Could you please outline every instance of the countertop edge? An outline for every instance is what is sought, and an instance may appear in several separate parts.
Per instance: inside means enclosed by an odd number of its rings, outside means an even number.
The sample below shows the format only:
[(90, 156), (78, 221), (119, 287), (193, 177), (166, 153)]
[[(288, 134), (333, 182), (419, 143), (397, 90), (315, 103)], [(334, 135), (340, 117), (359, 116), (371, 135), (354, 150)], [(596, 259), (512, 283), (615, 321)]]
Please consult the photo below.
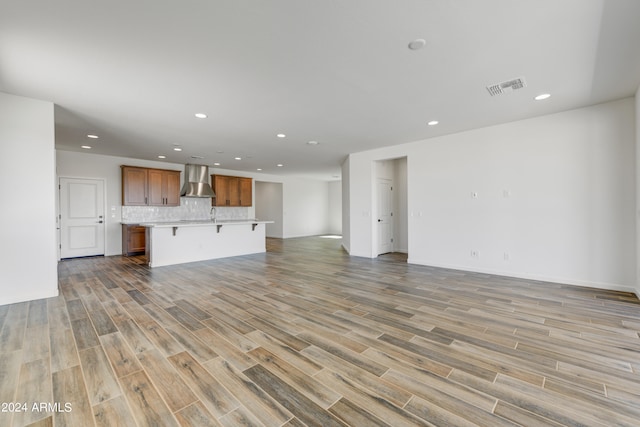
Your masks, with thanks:
[(153, 228), (180, 227), (214, 226), (240, 225), (263, 224), (274, 223), (274, 221), (264, 220), (242, 220), (220, 221), (212, 222), (214, 221), (201, 221), (182, 221), (160, 222), (142, 222), (137, 224), (144, 227)]

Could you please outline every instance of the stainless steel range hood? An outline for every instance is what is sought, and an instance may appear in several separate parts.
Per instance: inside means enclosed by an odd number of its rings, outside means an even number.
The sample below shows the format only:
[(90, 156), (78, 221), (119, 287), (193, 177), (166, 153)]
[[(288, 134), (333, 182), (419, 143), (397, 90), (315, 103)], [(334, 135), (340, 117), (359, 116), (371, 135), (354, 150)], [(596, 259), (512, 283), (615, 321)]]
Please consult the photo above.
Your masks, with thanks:
[(216, 198), (216, 196), (209, 183), (209, 171), (208, 166), (203, 165), (185, 164), (185, 180), (181, 192), (181, 196), (188, 197)]

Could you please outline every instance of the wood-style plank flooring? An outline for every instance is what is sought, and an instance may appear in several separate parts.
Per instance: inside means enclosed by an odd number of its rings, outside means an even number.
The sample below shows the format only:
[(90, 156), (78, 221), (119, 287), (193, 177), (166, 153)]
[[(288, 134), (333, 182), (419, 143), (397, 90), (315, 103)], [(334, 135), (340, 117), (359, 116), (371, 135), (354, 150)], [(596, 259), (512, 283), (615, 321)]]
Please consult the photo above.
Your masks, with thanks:
[(410, 265), (401, 256), (389, 255), (373, 260), (346, 256), (338, 240), (318, 238), (268, 240), (268, 253), (149, 270), (141, 258), (110, 257), (69, 260), (59, 263), (60, 297), (0, 307), (0, 426), (394, 426), (640, 426), (640, 302), (631, 294)]

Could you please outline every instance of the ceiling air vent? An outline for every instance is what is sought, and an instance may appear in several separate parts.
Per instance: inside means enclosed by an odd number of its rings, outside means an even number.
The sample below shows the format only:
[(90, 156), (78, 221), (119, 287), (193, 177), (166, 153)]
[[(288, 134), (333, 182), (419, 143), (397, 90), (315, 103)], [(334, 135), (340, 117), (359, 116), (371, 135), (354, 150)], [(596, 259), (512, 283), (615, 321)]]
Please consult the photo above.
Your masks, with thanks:
[(486, 87), (487, 90), (491, 96), (511, 93), (512, 91), (520, 89), (526, 87), (526, 83), (524, 77), (520, 77), (511, 80), (491, 85)]

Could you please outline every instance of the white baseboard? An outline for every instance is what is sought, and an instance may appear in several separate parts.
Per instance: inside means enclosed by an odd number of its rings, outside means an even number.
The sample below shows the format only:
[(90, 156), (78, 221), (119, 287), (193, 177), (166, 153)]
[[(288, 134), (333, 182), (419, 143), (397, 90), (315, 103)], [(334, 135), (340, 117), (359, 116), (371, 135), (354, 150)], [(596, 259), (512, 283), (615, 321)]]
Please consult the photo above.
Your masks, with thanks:
[(59, 295), (59, 290), (56, 288), (55, 290), (47, 292), (41, 292), (30, 294), (16, 295), (12, 295), (6, 298), (0, 298), (0, 305), (6, 305), (35, 300), (56, 297)]
[(509, 277), (531, 280), (578, 286), (617, 291), (623, 292), (634, 293), (640, 300), (640, 290), (634, 288), (629, 286), (613, 283), (578, 280), (562, 277), (558, 277), (498, 270), (488, 269), (481, 269), (471, 268), (467, 266), (440, 264), (413, 258), (409, 258), (406, 263), (432, 267), (441, 268), (494, 275), (498, 276)]

